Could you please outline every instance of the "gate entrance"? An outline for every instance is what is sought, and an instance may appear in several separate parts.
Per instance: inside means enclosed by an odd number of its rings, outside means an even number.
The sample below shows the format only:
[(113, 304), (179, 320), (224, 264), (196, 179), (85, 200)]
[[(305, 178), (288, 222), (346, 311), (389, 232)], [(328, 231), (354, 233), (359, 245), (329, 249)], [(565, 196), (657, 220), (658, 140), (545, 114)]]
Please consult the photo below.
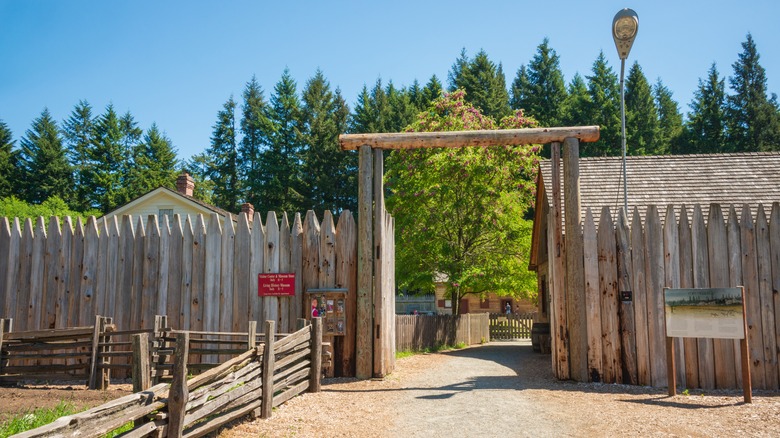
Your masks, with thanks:
[[(522, 145), (552, 143), (558, 151), (560, 143), (566, 141), (567, 149), (574, 150), (572, 166), (566, 166), (567, 172), (573, 168), (575, 176), (580, 142), (592, 142), (599, 139), (599, 126), (569, 127), (439, 132), (366, 134), (346, 134), (338, 136), (342, 150), (359, 150), (358, 227), (358, 282), (357, 305), (357, 361), (356, 374), (357, 378), (382, 377), (393, 371), (395, 364), (395, 299), (394, 224), (393, 219), (385, 209), (384, 196), (384, 165), (383, 150), (447, 147), (458, 148), (471, 146)], [(567, 199), (579, 199), (579, 181), (566, 177)], [(579, 201), (566, 203), (566, 212), (571, 208), (579, 208)], [(579, 326), (572, 326), (560, 333), (577, 331)]]

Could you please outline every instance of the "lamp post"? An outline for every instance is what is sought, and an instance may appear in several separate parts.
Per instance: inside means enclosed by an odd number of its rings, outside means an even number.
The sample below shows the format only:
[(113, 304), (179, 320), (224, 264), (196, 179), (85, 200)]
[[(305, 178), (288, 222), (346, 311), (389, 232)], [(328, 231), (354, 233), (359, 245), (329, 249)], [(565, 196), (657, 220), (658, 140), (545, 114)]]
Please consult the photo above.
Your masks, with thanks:
[(627, 190), (626, 153), (625, 101), (624, 90), (624, 77), (625, 61), (631, 49), (638, 30), (638, 15), (632, 9), (626, 8), (617, 13), (613, 18), (612, 29), (613, 38), (621, 61), (620, 80), (621, 108), (622, 155), (622, 167), (624, 199), (624, 207), (626, 215), (628, 215)]

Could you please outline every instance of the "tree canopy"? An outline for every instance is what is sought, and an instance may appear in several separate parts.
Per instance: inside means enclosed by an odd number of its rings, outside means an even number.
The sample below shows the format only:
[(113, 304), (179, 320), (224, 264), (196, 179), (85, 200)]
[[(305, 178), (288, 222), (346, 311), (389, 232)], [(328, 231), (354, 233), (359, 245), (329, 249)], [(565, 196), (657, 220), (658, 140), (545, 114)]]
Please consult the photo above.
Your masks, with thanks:
[[(387, 160), (386, 185), (390, 191), (386, 204), (396, 220), (396, 260), (399, 283), (403, 287), (426, 290), (432, 288), (434, 276), (447, 276), (456, 312), (460, 298), (466, 294), (477, 294), (490, 292), (521, 297), (532, 297), (535, 293), (535, 277), (527, 271), (530, 242), (530, 222), (522, 219), (532, 203), (535, 168), (539, 146), (499, 146), (490, 148), (472, 147), (453, 149), (421, 149), (392, 152)], [(434, 101), (426, 112), (421, 113), (406, 131), (421, 132), (529, 127), (535, 125), (535, 120), (525, 117), (521, 110), (497, 123), (467, 102), (464, 91), (458, 90)]]

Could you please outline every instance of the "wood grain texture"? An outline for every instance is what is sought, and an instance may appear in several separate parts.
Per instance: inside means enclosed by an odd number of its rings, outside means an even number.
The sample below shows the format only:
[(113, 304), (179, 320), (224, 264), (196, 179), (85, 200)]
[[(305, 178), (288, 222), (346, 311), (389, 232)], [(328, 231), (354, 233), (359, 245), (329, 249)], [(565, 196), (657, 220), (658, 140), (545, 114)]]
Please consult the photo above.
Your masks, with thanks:
[(763, 206), (759, 205), (756, 221), (756, 244), (759, 294), (760, 300), (760, 313), (762, 332), (765, 379), (766, 389), (774, 390), (778, 389), (778, 383), (777, 342), (775, 324), (774, 294), (779, 292), (772, 290), (772, 268), (769, 226)]
[(648, 328), (648, 336), (651, 365), (651, 377), (652, 387), (667, 386), (666, 371), (666, 348), (665, 325), (663, 303), (664, 263), (663, 240), (663, 232), (658, 214), (657, 206), (651, 205), (647, 209), (644, 247), (646, 251), (645, 260), (645, 273), (647, 297)]
[(588, 379), (592, 382), (603, 382), (602, 371), (602, 348), (601, 325), (601, 297), (599, 283), (599, 277), (597, 233), (592, 212), (589, 207), (586, 211), (583, 232), (583, 245), (585, 281), (585, 288), (587, 323), (588, 355)]
[(363, 146), (368, 146), (375, 149), (406, 149), (444, 147), (455, 148), (471, 146), (489, 146), (543, 144), (563, 141), (567, 138), (576, 138), (584, 142), (593, 142), (599, 140), (599, 126), (594, 126), (574, 127), (536, 128), (495, 130), (438, 132), (402, 133), (361, 134), (343, 134), (339, 136), (339, 142), (342, 150), (356, 150)]
[[(680, 280), (680, 264), (679, 233), (674, 206), (669, 205), (666, 209), (666, 215), (663, 226), (664, 240), (664, 261), (665, 281), (664, 286), (671, 288), (679, 288)], [(677, 375), (675, 377), (675, 382), (683, 387), (687, 387), (686, 382), (685, 365), (685, 352), (682, 338), (674, 338), (674, 345), (675, 359)]]
[[(680, 211), (680, 218), (678, 226), (680, 257), (680, 288), (692, 288), (694, 283), (693, 280), (693, 273), (692, 234), (687, 210), (684, 205)], [(685, 375), (685, 381), (688, 387), (699, 387), (698, 341), (694, 338), (683, 338), (683, 344), (685, 361), (684, 365)]]
[[(729, 287), (730, 280), (729, 275), (728, 257), (722, 256), (728, 253), (728, 239), (725, 221), (720, 205), (714, 204), (709, 207), (709, 215), (707, 223), (708, 251), (708, 256), (710, 268), (710, 287), (717, 288)], [(716, 388), (734, 388), (736, 385), (734, 340), (714, 339), (713, 344), (715, 382)]]
[(599, 287), (601, 298), (601, 324), (603, 377), (605, 383), (622, 383), (622, 368), (620, 361), (622, 356), (619, 332), (618, 307), (617, 273), (615, 269), (616, 263), (616, 252), (615, 231), (609, 207), (604, 207), (601, 213), (598, 231)]
[(356, 349), (357, 353), (356, 377), (366, 379), (371, 377), (373, 368), (373, 320), (372, 316), (373, 298), (373, 204), (373, 159), (370, 146), (361, 146), (359, 152), (358, 197), (358, 266), (357, 315)]
[(743, 285), (745, 289), (746, 323), (747, 321), (750, 359), (750, 374), (753, 387), (757, 389), (767, 389), (766, 379), (762, 323), (761, 318), (761, 306), (758, 273), (758, 263), (756, 249), (756, 229), (749, 206), (743, 205), (740, 222), (741, 228), (741, 236), (743, 276)]
[(617, 285), (618, 295), (617, 299), (619, 330), (621, 349), (622, 383), (634, 385), (638, 384), (638, 376), (636, 354), (636, 336), (635, 319), (633, 301), (623, 300), (620, 294), (624, 291), (631, 291), (632, 284), (631, 277), (633, 270), (630, 245), (628, 221), (624, 209), (620, 209), (615, 231), (616, 235), (617, 255)]
[[(702, 211), (698, 204), (694, 206), (691, 224), (692, 250), (693, 284), (695, 288), (705, 288), (710, 287), (709, 262), (709, 256), (707, 231)], [(714, 344), (713, 339), (698, 339), (698, 350), (699, 358), (698, 362), (699, 366), (699, 381), (700, 387), (707, 389), (711, 389), (715, 388)]]

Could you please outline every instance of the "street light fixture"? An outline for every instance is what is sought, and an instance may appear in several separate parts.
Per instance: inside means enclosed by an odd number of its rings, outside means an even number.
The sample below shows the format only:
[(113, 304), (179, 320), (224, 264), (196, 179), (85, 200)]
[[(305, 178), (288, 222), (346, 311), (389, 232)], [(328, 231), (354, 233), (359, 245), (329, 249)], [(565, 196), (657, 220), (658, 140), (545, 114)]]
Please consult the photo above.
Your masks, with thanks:
[(621, 61), (620, 82), (621, 104), (622, 151), (622, 164), (624, 199), (624, 207), (626, 215), (628, 215), (626, 167), (626, 138), (625, 115), (624, 76), (625, 63), (632, 46), (638, 30), (638, 15), (632, 9), (626, 8), (617, 13), (613, 18), (612, 29), (613, 38)]

